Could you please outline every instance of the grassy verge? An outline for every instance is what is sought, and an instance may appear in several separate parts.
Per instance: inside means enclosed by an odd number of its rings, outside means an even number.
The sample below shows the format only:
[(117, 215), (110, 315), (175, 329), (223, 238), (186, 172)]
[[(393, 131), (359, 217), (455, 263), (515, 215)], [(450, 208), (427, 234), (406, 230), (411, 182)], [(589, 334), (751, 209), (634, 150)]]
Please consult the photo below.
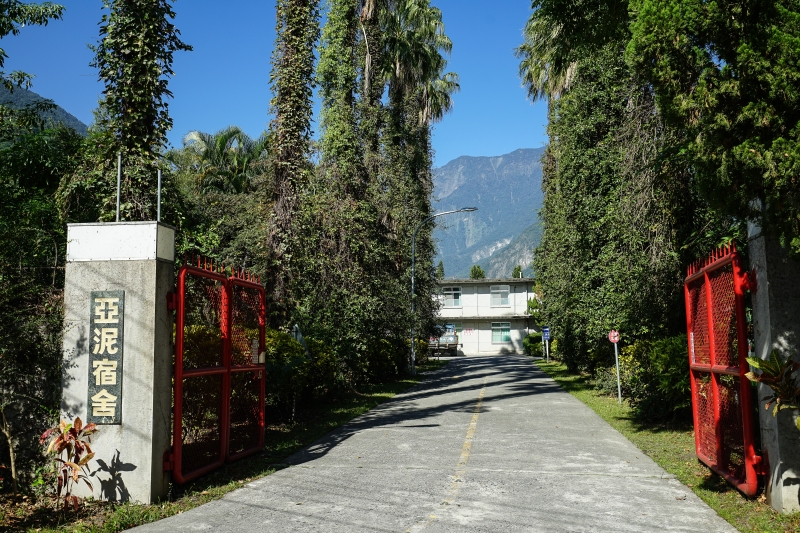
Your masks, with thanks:
[[(185, 485), (174, 487), (169, 501), (153, 505), (115, 504), (100, 502), (88, 502), (84, 508), (75, 513), (53, 512), (51, 501), (36, 501), (32, 496), (0, 497), (0, 531), (107, 533), (116, 532), (175, 515), (218, 498), (250, 481), (266, 476), (286, 466), (282, 463), (291, 455), (338, 427), (418, 383), (425, 375), (420, 375), (370, 387), (359, 394), (352, 394), (329, 403), (323, 403), (301, 411), (295, 424), (267, 425), (265, 449), (261, 454), (227, 465), (212, 473)], [(431, 361), (417, 367), (420, 374), (432, 371), (444, 366), (446, 361)]]
[(704, 501), (722, 517), (742, 532), (777, 533), (787, 533), (800, 531), (800, 513), (785, 516), (777, 513), (765, 503), (763, 497), (752, 501), (746, 498), (697, 460), (694, 451), (694, 436), (691, 422), (656, 424), (641, 423), (634, 420), (627, 405), (619, 405), (616, 397), (609, 397), (594, 389), (586, 376), (570, 373), (564, 365), (554, 362), (536, 361), (537, 366), (549, 375), (563, 388), (588, 406), (668, 472), (690, 488)]

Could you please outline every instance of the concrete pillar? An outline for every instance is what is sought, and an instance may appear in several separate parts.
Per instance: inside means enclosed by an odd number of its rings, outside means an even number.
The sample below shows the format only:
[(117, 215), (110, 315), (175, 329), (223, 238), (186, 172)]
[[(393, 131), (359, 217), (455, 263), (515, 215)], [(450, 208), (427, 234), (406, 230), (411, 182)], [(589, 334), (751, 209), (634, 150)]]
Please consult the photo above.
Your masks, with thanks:
[[(766, 360), (776, 349), (782, 358), (796, 357), (800, 344), (800, 262), (790, 258), (774, 237), (763, 234), (758, 226), (750, 224), (748, 229), (750, 266), (754, 271), (757, 287), (752, 296), (755, 355)], [(773, 418), (771, 410), (765, 410), (763, 398), (771, 395), (771, 389), (759, 384), (758, 390), (760, 427), (763, 452), (769, 468), (769, 478), (766, 485), (766, 494), (769, 504), (779, 512), (788, 513), (800, 511), (800, 432), (795, 426), (796, 412), (785, 410)]]
[(174, 288), (174, 228), (155, 222), (69, 224), (65, 287), (65, 319), (63, 388), (61, 410), (62, 419), (97, 423), (100, 431), (91, 438), (95, 459), (89, 463), (95, 499), (153, 503), (167, 494), (170, 479), (163, 469), (163, 454), (171, 446), (173, 318), (167, 307), (167, 293)]

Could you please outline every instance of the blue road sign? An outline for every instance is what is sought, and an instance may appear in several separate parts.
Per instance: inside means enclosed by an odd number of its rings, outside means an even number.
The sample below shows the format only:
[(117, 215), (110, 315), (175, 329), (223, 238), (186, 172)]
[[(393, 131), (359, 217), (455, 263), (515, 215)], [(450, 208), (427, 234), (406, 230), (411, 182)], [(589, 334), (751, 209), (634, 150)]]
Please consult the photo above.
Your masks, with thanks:
[(543, 339), (545, 340), (549, 340), (550, 338), (550, 332), (549, 327), (543, 327), (542, 330)]

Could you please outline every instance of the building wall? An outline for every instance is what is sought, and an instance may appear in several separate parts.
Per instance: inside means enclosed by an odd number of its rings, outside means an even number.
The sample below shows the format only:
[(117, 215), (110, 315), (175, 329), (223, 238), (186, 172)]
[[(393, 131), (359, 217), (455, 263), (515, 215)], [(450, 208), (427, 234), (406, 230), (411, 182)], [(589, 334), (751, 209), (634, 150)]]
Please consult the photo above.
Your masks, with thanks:
[[(454, 324), (460, 329), (459, 342), (463, 345), (459, 351), (465, 355), (494, 355), (504, 353), (523, 353), (522, 341), (528, 333), (534, 330), (534, 324), (527, 314), (527, 300), (533, 297), (532, 284), (534, 280), (505, 279), (478, 281), (471, 280), (448, 280), (439, 282), (440, 287), (461, 287), (461, 305), (456, 307), (444, 307), (445, 299), (441, 295), (442, 307), (439, 314), (441, 324)], [(509, 285), (509, 305), (491, 305), (491, 286)], [(492, 323), (509, 323), (510, 342), (493, 342)]]
[[(483, 283), (460, 283), (456, 280), (451, 282), (440, 282), (440, 287), (461, 287), (462, 307), (442, 307), (439, 314), (443, 318), (470, 317), (485, 317), (489, 318), (507, 316), (519, 316), (527, 313), (527, 300), (534, 296), (529, 283), (510, 283), (504, 280), (500, 280)], [(492, 285), (509, 285), (509, 306), (491, 306), (491, 289)]]
[(492, 320), (468, 319), (460, 321), (447, 321), (447, 323), (461, 324), (462, 331), (459, 335), (459, 342), (464, 345), (458, 350), (465, 355), (488, 355), (504, 353), (523, 353), (522, 341), (527, 334), (527, 320), (520, 319), (499, 320), (495, 322), (509, 322), (511, 342), (492, 343)]

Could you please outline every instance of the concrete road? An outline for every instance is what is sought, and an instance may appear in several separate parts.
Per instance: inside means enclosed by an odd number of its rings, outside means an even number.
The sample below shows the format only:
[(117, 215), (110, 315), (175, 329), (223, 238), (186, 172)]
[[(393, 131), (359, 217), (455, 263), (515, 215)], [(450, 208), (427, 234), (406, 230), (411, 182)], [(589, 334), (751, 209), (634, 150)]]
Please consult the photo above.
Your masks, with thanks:
[(588, 408), (561, 389), (523, 356), (458, 357), (428, 380), (348, 424), (289, 459), (291, 466), (194, 510), (139, 528), (135, 531), (304, 532), (665, 532), (732, 532), (737, 531)]

